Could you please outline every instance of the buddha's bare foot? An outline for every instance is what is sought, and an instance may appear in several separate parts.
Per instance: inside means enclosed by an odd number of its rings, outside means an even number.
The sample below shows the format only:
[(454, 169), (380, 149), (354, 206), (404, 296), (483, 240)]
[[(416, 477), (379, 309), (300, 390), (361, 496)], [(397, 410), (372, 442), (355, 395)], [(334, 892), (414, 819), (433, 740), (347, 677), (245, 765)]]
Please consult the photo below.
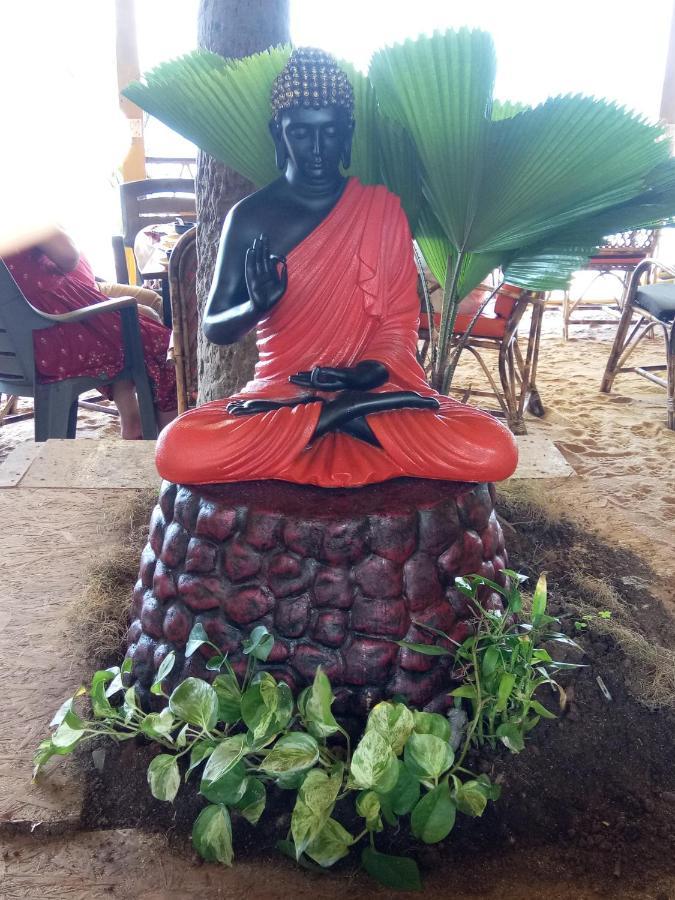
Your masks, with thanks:
[(287, 407), (292, 408), (299, 405), (316, 402), (323, 402), (322, 398), (315, 396), (302, 397), (290, 398), (286, 400), (267, 400), (261, 399), (239, 400), (230, 402), (227, 406), (227, 412), (232, 415), (237, 416), (242, 416), (259, 414)]
[[(406, 391), (378, 393), (343, 391), (334, 399), (324, 404), (314, 437), (319, 437), (332, 431), (346, 431), (371, 443), (378, 443), (366, 421), (365, 416), (381, 412), (403, 409), (423, 409), (434, 410), (439, 408), (439, 402), (433, 397), (425, 397), (413, 391)], [(358, 424), (350, 428), (351, 422)], [(372, 437), (372, 441), (367, 436), (368, 432)], [(361, 433), (354, 433), (354, 428)], [(360, 423), (366, 426), (365, 430)]]

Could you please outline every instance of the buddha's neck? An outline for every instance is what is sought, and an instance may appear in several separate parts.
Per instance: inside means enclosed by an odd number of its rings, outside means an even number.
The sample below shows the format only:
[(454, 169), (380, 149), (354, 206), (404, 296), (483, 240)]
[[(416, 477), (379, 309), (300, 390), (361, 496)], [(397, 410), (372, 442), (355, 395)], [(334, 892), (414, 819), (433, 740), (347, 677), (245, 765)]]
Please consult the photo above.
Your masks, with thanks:
[(286, 173), (286, 181), (289, 188), (295, 197), (308, 206), (317, 208), (330, 207), (339, 199), (347, 183), (347, 179), (341, 176), (329, 182), (321, 182), (311, 183), (292, 174)]

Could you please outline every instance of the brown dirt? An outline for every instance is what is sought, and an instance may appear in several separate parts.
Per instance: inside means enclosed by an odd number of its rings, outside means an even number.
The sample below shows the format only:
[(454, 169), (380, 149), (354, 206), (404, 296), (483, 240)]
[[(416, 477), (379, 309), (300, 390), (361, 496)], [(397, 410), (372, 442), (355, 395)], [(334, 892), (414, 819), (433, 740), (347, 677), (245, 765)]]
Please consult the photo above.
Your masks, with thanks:
[[(618, 632), (602, 633), (608, 624), (596, 620), (581, 638), (589, 666), (567, 680), (570, 705), (561, 719), (541, 726), (521, 756), (499, 755), (485, 762), (503, 782), (503, 797), (482, 820), (461, 822), (443, 847), (414, 849), (424, 870), (425, 896), (498, 900), (675, 900), (673, 746), (672, 689), (650, 690), (658, 678), (654, 663), (675, 647), (672, 621), (664, 609), (675, 610), (672, 539), (674, 433), (664, 431), (664, 392), (634, 376), (621, 376), (609, 398), (596, 391), (613, 337), (613, 326), (576, 330), (569, 344), (559, 340), (547, 312), (548, 332), (543, 342), (538, 381), (548, 413), (543, 421), (529, 419), (528, 427), (553, 439), (581, 476), (529, 485), (536, 504), (522, 502), (529, 489), (522, 481), (504, 485), (502, 510), (513, 567), (532, 575), (547, 570), (554, 605), (571, 631), (580, 611), (609, 608), (618, 596), (618, 609), (609, 624), (618, 623), (656, 653), (645, 660)], [(84, 825), (96, 830), (49, 836), (40, 824), (32, 835), (10, 837), (0, 852), (0, 898), (120, 897), (147, 900), (190, 897), (264, 900), (390, 896), (347, 864), (335, 875), (319, 877), (298, 869), (271, 849), (284, 812), (278, 805), (255, 831), (238, 825), (236, 840), (237, 861), (232, 871), (199, 862), (190, 848), (188, 832), (195, 807), (154, 803), (144, 782), (147, 747), (123, 757), (108, 745), (102, 780), (92, 767), (90, 754), (82, 753), (86, 792)], [(0, 459), (14, 442), (30, 438), (32, 421), (0, 430)], [(604, 700), (595, 678), (607, 684), (613, 701)], [(469, 380), (479, 383), (466, 359), (461, 366)], [(660, 360), (663, 351), (655, 341), (648, 354)], [(582, 527), (558, 521), (563, 512)], [(120, 830), (115, 824), (132, 823), (134, 830)], [(107, 785), (116, 802), (100, 793)], [(611, 587), (609, 596), (598, 584)]]
[[(675, 723), (672, 695), (662, 695), (658, 710), (645, 705), (645, 687), (651, 673), (609, 634), (602, 633), (591, 619), (588, 630), (577, 636), (585, 651), (585, 667), (564, 679), (570, 702), (560, 719), (540, 725), (522, 755), (486, 754), (474, 763), (502, 782), (503, 796), (481, 820), (460, 820), (449, 840), (437, 847), (418, 846), (404, 832), (391, 840), (394, 853), (409, 849), (419, 861), (430, 896), (450, 896), (448, 885), (452, 883), (454, 896), (506, 897), (653, 897), (662, 900), (675, 896), (675, 769), (671, 763)], [(672, 647), (675, 627), (649, 588), (656, 577), (632, 552), (614, 548), (569, 522), (553, 520), (547, 510), (511, 497), (499, 504), (514, 568), (531, 576), (548, 570), (552, 611), (562, 619), (564, 629), (577, 637), (574, 625), (581, 609), (603, 609), (615, 602), (615, 615), (650, 642)], [(93, 768), (90, 751), (80, 755), (87, 781), (82, 825), (86, 828), (137, 828), (166, 835), (175, 851), (189, 854), (189, 831), (202, 801), (185, 789), (174, 807), (152, 800), (146, 786), (145, 771), (154, 747), (108, 746), (102, 773)], [(262, 867), (275, 860), (274, 843), (287, 830), (290, 795), (282, 794), (272, 802), (257, 830), (240, 821), (235, 828), (235, 847), (239, 859)], [(273, 863), (281, 878), (297, 876), (280, 860)], [(353, 877), (354, 862), (342, 865), (342, 877)], [(613, 699), (604, 698), (597, 681), (599, 675)], [(578, 575), (592, 570), (594, 577), (586, 581)], [(598, 593), (598, 579), (610, 590)], [(572, 881), (570, 890), (554, 881)], [(334, 887), (333, 875), (321, 881)]]

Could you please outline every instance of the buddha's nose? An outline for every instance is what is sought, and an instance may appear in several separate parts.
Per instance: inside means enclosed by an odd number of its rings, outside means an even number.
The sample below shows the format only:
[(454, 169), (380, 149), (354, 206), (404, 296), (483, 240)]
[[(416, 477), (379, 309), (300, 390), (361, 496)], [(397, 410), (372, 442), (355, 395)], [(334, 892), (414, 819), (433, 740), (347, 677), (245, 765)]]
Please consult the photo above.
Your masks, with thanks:
[(322, 151), (320, 139), (320, 134), (318, 130), (314, 134), (313, 146), (312, 151), (314, 156), (320, 159), (322, 155)]

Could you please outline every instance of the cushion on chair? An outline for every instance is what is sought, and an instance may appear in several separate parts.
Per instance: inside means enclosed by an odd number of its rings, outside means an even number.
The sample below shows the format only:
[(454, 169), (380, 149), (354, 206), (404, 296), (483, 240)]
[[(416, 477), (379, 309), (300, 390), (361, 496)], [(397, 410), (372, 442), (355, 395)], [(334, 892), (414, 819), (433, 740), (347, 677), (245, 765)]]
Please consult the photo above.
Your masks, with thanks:
[[(493, 311), (483, 312), (479, 317), (472, 330), (472, 335), (478, 337), (501, 338), (504, 334), (508, 320), (514, 308), (516, 302), (522, 293), (521, 289), (515, 286), (504, 283), (495, 295)], [(465, 332), (481, 304), (492, 290), (482, 286), (470, 292), (460, 303), (454, 330), (455, 334), (461, 334)], [(420, 316), (420, 330), (428, 330), (428, 318), (426, 313), (422, 312)], [(440, 313), (434, 313), (434, 324), (437, 330), (440, 326)], [(488, 304), (488, 308), (493, 304)]]
[(675, 317), (675, 283), (649, 284), (639, 288), (634, 302), (636, 306), (641, 307), (661, 321), (670, 323)]
[[(505, 331), (507, 323), (507, 319), (499, 316), (487, 315), (481, 315), (477, 320), (471, 332), (472, 336), (479, 337), (492, 337), (497, 338), (502, 337)], [(460, 334), (466, 331), (473, 317), (470, 315), (458, 314), (455, 323), (454, 333)]]
[[(498, 338), (503, 336), (508, 319), (497, 316), (489, 315), (481, 315), (477, 320), (472, 330), (471, 334), (476, 337), (489, 337)], [(473, 314), (463, 314), (459, 313), (456, 318), (454, 332), (461, 335), (468, 327), (473, 317)], [(428, 330), (428, 318), (425, 312), (420, 315), (420, 330)], [(440, 314), (434, 314), (434, 324), (437, 330), (440, 325)]]

